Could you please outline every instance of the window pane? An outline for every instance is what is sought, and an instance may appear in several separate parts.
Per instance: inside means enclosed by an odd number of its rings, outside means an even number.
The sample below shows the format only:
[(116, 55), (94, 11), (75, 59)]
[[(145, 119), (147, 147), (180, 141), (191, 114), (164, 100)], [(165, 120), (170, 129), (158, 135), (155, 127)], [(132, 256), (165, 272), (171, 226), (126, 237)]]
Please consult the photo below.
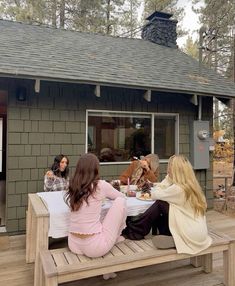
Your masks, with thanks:
[(102, 162), (124, 161), (128, 161), (131, 157), (136, 156), (145, 155), (151, 153), (151, 115), (134, 114), (129, 114), (123, 113), (123, 114), (103, 112), (89, 112), (88, 117), (88, 152), (91, 152), (97, 155)]
[(155, 116), (154, 121), (154, 152), (158, 155), (160, 159), (167, 159), (171, 156), (175, 154), (175, 143), (176, 145), (175, 138), (175, 117), (163, 117)]

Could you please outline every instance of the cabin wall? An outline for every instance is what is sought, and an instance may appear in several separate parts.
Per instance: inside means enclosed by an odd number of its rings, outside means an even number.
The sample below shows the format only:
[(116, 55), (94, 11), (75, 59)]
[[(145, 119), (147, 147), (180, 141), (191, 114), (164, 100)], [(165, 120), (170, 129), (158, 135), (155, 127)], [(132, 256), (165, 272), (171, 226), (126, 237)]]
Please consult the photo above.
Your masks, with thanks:
[[(86, 123), (86, 110), (91, 109), (120, 111), (128, 111), (151, 112), (179, 113), (179, 152), (189, 157), (189, 131), (190, 122), (197, 119), (197, 107), (190, 103), (189, 97), (179, 94), (172, 94), (153, 92), (151, 102), (147, 102), (143, 97), (143, 91), (129, 89), (105, 87), (101, 87), (101, 97), (97, 98), (94, 94), (94, 86), (51, 82), (41, 82), (40, 93), (34, 93), (34, 81), (25, 80), (1, 79), (0, 87), (7, 89), (8, 93), (7, 128), (7, 161), (6, 172), (7, 176), (6, 183), (7, 188), (6, 192), (6, 227), (8, 232), (13, 233), (24, 232), (26, 227), (26, 213), (28, 198), (28, 193), (43, 191), (43, 176), (51, 165), (55, 155), (62, 153), (69, 156), (71, 174), (80, 155), (85, 152)], [(197, 176), (206, 195), (210, 207), (212, 203), (212, 163), (211, 168), (207, 170), (197, 171)], [(122, 164), (101, 166), (101, 176), (105, 179), (114, 179), (128, 166)], [(212, 98), (203, 97), (202, 120), (210, 120), (211, 132), (212, 134)], [(16, 96), (16, 88), (21, 85), (27, 88), (26, 101), (17, 101)], [(161, 163), (160, 167), (161, 179), (166, 174), (166, 164)]]

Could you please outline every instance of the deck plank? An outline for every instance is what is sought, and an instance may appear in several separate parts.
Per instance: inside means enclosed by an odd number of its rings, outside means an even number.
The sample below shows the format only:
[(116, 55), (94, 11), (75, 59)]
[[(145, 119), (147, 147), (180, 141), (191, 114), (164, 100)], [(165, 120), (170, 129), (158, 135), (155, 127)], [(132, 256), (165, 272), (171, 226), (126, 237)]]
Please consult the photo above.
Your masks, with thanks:
[[(205, 286), (222, 286), (223, 277), (222, 260), (222, 254), (216, 254), (213, 258), (214, 268), (213, 272), (209, 274), (205, 274), (201, 272), (201, 268), (192, 268), (189, 264), (189, 260), (184, 260), (171, 263), (165, 263), (161, 265), (147, 267), (125, 271), (118, 273), (118, 277), (104, 282), (101, 276), (85, 279), (81, 283), (75, 282), (59, 285), (66, 286), (76, 286), (81, 284), (83, 286), (99, 286), (116, 284), (120, 286), (127, 286), (131, 285), (142, 286), (150, 286), (154, 285), (163, 286), (167, 284), (167, 286)], [(0, 251), (0, 269), (1, 285), (14, 286), (33, 286), (33, 274), (34, 264), (25, 264), (25, 235), (19, 235), (17, 236), (9, 236), (9, 240), (1, 240), (8, 243), (8, 249), (4, 246), (4, 250)], [(218, 231), (224, 232), (234, 238), (235, 238), (235, 221), (234, 217), (229, 217), (214, 211), (209, 211), (207, 214), (207, 221), (209, 225)], [(130, 248), (126, 247), (122, 248), (117, 244), (118, 250), (124, 253), (133, 252)], [(150, 240), (147, 245), (151, 245)], [(79, 254), (75, 257), (79, 258)], [(87, 262), (91, 259), (87, 258)], [(66, 248), (65, 250), (65, 257), (66, 255)]]

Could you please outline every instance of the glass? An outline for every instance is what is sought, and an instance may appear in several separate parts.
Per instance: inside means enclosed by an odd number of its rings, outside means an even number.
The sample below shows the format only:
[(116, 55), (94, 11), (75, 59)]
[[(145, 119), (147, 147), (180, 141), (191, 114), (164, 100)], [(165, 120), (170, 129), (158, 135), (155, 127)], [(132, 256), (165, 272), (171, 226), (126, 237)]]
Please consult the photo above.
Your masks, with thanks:
[(124, 113), (100, 111), (88, 111), (88, 117), (87, 152), (95, 153), (101, 162), (125, 162), (152, 153), (158, 154), (160, 159), (167, 159), (171, 156), (176, 153), (176, 147), (178, 143), (176, 133), (177, 128), (176, 123), (178, 122), (175, 114), (169, 115), (149, 113), (144, 114), (132, 113)]
[(175, 138), (176, 138), (175, 134), (176, 130), (175, 125), (175, 117), (168, 117), (164, 116), (160, 117), (161, 116), (155, 116), (154, 123), (154, 153), (158, 155), (160, 159), (169, 159), (169, 157), (175, 154), (175, 149), (176, 145)]
[(89, 112), (88, 117), (88, 152), (95, 153), (101, 162), (119, 162), (131, 160), (135, 155), (137, 157), (151, 153), (151, 115), (135, 114), (131, 114), (123, 113), (123, 114), (104, 112)]

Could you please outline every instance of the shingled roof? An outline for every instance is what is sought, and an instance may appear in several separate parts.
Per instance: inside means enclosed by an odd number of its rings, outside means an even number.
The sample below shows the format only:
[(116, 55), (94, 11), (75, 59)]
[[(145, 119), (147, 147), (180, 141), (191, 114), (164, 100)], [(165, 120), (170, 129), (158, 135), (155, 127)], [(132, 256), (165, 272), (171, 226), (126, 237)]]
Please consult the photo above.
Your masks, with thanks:
[(213, 95), (227, 97), (235, 97), (235, 85), (213, 71), (205, 68), (201, 69), (203, 70), (200, 76), (198, 62), (185, 54), (178, 49), (169, 48), (140, 39), (119, 38), (115, 37), (50, 28), (43, 26), (32, 25), (9, 21), (4, 20), (0, 20), (0, 75), (4, 76), (26, 78), (37, 78), (49, 80), (81, 82), (94, 84), (122, 86), (126, 87), (180, 92), (185, 93), (207, 95)]

